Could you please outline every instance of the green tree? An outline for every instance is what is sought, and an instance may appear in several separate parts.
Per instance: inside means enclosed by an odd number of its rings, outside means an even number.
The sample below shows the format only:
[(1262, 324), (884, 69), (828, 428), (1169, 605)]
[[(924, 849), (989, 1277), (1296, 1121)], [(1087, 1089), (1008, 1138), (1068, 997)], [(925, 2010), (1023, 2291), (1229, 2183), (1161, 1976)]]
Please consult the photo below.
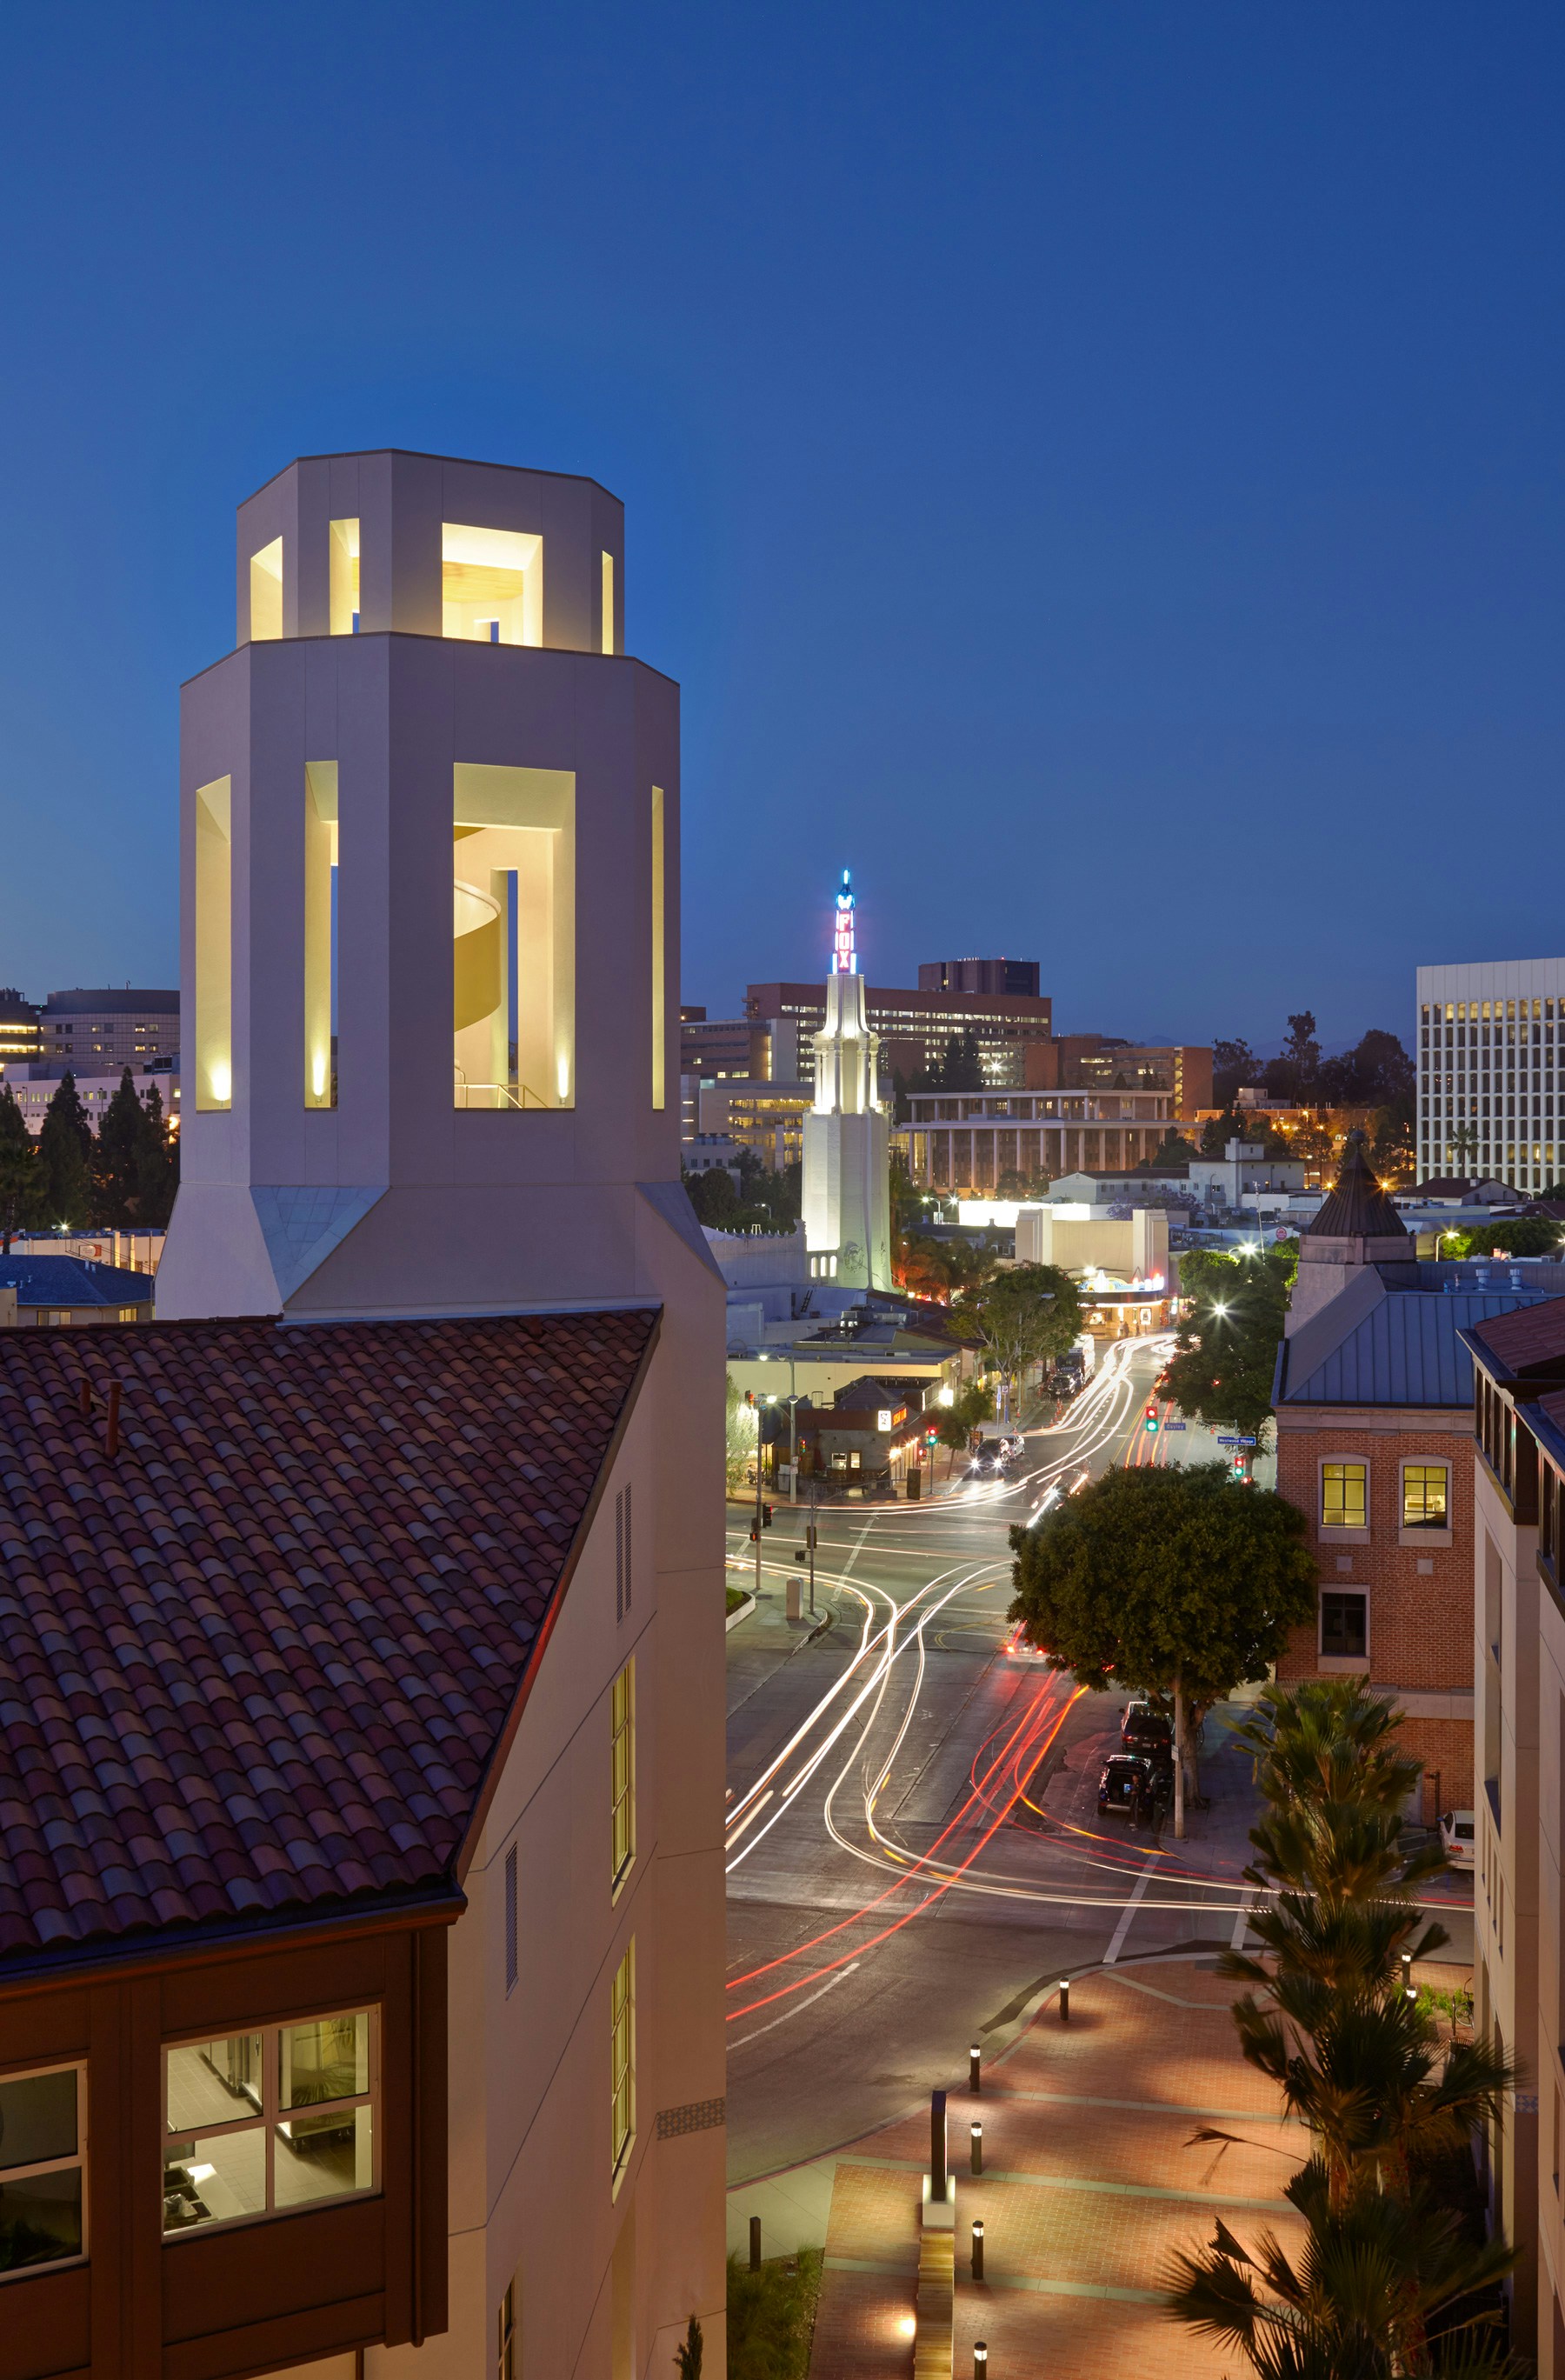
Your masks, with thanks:
[(1022, 1376), (1029, 1366), (1067, 1352), (1084, 1328), (1082, 1307), (1075, 1282), (1067, 1271), (1053, 1266), (1030, 1264), (1009, 1267), (963, 1298), (955, 1312), (959, 1323), (979, 1340), (994, 1368), (1019, 1392)]
[(1334, 2208), (1324, 2165), (1314, 2158), (1292, 2177), (1283, 2192), (1307, 2225), (1303, 2252), (1288, 2253), (1271, 2229), (1262, 2230), (1252, 2254), (1219, 2217), (1207, 2250), (1173, 2252), (1165, 2269), (1169, 2314), (1225, 2348), (1241, 2350), (1260, 2380), (1390, 2380), (1438, 2372), (1442, 2380), (1521, 2380), (1528, 2369), (1506, 2353), (1488, 2299), (1520, 2258), (1498, 2238), (1473, 2245), (1463, 2239), (1457, 2217), (1421, 2195), (1410, 2204), (1390, 2194), (1356, 2196), (1344, 2209)]
[(1177, 1350), (1167, 1371), (1167, 1391), (1183, 1413), (1211, 1425), (1226, 1426), (1260, 1439), (1271, 1415), (1271, 1396), (1278, 1346), (1283, 1336), (1289, 1291), (1297, 1263), (1297, 1247), (1270, 1244), (1250, 1256), (1197, 1250), (1180, 1256), (1181, 1292), (1192, 1304), (1178, 1333)]
[(1243, 1682), (1264, 1679), (1295, 1627), (1315, 1612), (1316, 1565), (1306, 1547), (1304, 1516), (1280, 1497), (1232, 1478), (1226, 1463), (1112, 1469), (1052, 1508), (1033, 1527), (1013, 1531), (1014, 1599), (1009, 1612), (1052, 1665), (1095, 1689), (1115, 1684), (1171, 1695), (1175, 1712), (1175, 1831), (1182, 1836), (1189, 1712), (1205, 1708)]
[(38, 1220), (42, 1177), (35, 1143), (27, 1127), (10, 1085), (0, 1082), (0, 1246), (8, 1255), (13, 1235)]
[(120, 1085), (103, 1113), (90, 1156), (92, 1188), (92, 1223), (115, 1229), (127, 1229), (139, 1220), (140, 1195), (148, 1133), (148, 1114), (136, 1092), (130, 1067), (124, 1068)]
[(725, 1475), (728, 1491), (731, 1496), (744, 1484), (746, 1471), (757, 1456), (758, 1440), (757, 1408), (745, 1401), (745, 1396), (730, 1374), (726, 1380), (725, 1439)]
[(1296, 1104), (1309, 1104), (1319, 1098), (1318, 1077), (1322, 1062), (1314, 1014), (1308, 1010), (1288, 1015), (1289, 1033), (1279, 1057), (1268, 1063), (1265, 1079), (1269, 1092)]
[(79, 1229), (90, 1220), (92, 1200), (91, 1163), (93, 1136), (76, 1087), (74, 1074), (67, 1071), (50, 1100), (40, 1133), (38, 1154), (42, 1175), (44, 1216), (47, 1222)]
[(693, 2313), (689, 2318), (685, 2338), (683, 2344), (676, 2346), (674, 2361), (680, 2380), (701, 2380), (704, 2354), (704, 2339), (702, 2326), (698, 2317)]
[(1153, 1168), (1171, 1166), (1195, 1160), (1200, 1153), (1194, 1143), (1171, 1125), (1149, 1162)]
[(1565, 1239), (1565, 1227), (1551, 1218), (1521, 1216), (1471, 1228), (1463, 1234), (1466, 1245), (1462, 1252), (1476, 1257), (1509, 1257), (1516, 1258), (1541, 1257), (1559, 1257)]
[(1230, 1107), (1220, 1115), (1208, 1120), (1202, 1129), (1199, 1153), (1204, 1156), (1219, 1158), (1223, 1156), (1228, 1141), (1245, 1138), (1245, 1127), (1237, 1113)]
[(160, 1089), (155, 1080), (149, 1087), (137, 1169), (136, 1218), (139, 1228), (162, 1230), (168, 1225), (179, 1181), (179, 1137), (165, 1119)]
[(1262, 1068), (1248, 1042), (1243, 1038), (1228, 1039), (1219, 1038), (1213, 1044), (1213, 1097), (1219, 1107), (1231, 1108), (1241, 1087), (1259, 1085)]
[(982, 1382), (973, 1382), (958, 1393), (952, 1407), (938, 1408), (937, 1433), (938, 1442), (948, 1450), (948, 1475), (956, 1455), (966, 1451), (975, 1429), (981, 1424), (994, 1418), (995, 1403), (992, 1392)]

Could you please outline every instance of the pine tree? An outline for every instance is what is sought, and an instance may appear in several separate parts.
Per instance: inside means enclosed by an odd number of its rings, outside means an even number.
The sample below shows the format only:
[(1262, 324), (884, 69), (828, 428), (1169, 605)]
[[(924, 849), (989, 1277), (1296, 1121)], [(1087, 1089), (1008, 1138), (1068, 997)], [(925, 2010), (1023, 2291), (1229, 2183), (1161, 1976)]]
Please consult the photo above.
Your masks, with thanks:
[(91, 1157), (93, 1136), (76, 1087), (74, 1073), (67, 1071), (49, 1104), (39, 1136), (38, 1156), (43, 1183), (42, 1213), (47, 1223), (79, 1228), (89, 1221), (92, 1200)]
[(36, 1220), (41, 1178), (37, 1149), (8, 1084), (0, 1084), (0, 1248), (8, 1255), (12, 1236)]
[(165, 1121), (161, 1093), (155, 1080), (150, 1085), (144, 1110), (145, 1120), (139, 1156), (136, 1216), (139, 1228), (159, 1230), (166, 1228), (171, 1215), (179, 1175), (179, 1140)]
[(118, 1088), (101, 1117), (98, 1133), (91, 1153), (94, 1224), (116, 1230), (125, 1230), (140, 1220), (138, 1193), (148, 1123), (147, 1113), (135, 1090), (131, 1070), (126, 1066)]

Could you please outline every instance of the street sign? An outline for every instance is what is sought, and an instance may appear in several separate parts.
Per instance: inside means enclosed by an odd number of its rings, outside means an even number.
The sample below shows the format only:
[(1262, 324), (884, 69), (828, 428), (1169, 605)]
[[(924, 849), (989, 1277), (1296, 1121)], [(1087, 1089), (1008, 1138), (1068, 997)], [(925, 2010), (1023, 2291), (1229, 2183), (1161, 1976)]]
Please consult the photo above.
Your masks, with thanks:
[(1253, 1436), (1219, 1435), (1216, 1438), (1218, 1443), (1226, 1446), (1254, 1447), (1257, 1439)]
[(1164, 1431), (1184, 1431), (1187, 1427), (1187, 1424), (1183, 1421), (1165, 1420), (1163, 1426)]

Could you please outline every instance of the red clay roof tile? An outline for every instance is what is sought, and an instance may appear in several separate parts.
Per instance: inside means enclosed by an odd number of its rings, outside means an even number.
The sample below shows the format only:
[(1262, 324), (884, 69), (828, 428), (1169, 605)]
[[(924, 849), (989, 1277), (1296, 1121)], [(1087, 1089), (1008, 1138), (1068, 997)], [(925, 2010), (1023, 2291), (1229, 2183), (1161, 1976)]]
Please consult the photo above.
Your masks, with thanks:
[[(649, 1311), (291, 1327), (262, 1320), (0, 1332), (0, 1961), (140, 1932), (447, 1888), (457, 1849), (655, 1324)], [(121, 1381), (120, 1451), (104, 1454), (103, 1394)], [(82, 1379), (96, 1391), (91, 1417), (79, 1411)]]

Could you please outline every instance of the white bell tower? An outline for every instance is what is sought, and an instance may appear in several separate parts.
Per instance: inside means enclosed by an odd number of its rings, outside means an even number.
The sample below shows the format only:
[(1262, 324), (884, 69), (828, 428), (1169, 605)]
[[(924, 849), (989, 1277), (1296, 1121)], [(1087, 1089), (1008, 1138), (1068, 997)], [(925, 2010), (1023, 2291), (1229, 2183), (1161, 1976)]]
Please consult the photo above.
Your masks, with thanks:
[(876, 1087), (879, 1038), (868, 1030), (863, 981), (857, 972), (855, 941), (855, 901), (846, 869), (837, 896), (834, 941), (823, 1029), (815, 1038), (815, 1105), (804, 1119), (803, 1210), (811, 1276), (855, 1287), (890, 1290), (892, 1284), (889, 1186), (889, 1133)]

